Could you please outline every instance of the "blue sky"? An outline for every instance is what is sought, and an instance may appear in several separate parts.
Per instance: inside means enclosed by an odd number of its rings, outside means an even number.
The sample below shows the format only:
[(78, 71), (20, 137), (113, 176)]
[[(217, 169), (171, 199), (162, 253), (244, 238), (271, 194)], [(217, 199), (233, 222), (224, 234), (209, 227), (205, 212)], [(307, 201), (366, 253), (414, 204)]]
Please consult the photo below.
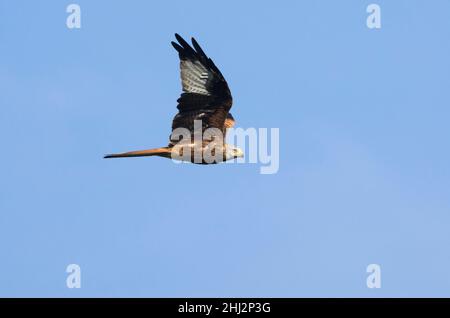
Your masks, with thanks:
[[(257, 296), (275, 297), (336, 296), (372, 297), (391, 296), (450, 296), (450, 160), (449, 135), (450, 39), (449, 1), (230, 1), (223, 3), (207, 1), (167, 1), (156, 4), (145, 1), (73, 1), (82, 7), (82, 29), (70, 30), (65, 26), (69, 1), (24, 1), (0, 0), (0, 173), (0, 296), (120, 297)], [(102, 160), (104, 153), (164, 146), (167, 142), (180, 88), (177, 54), (170, 44), (176, 31), (187, 38), (194, 35), (228, 80), (234, 99), (233, 113), (239, 127), (280, 128), (280, 172), (261, 176), (258, 164), (200, 166), (174, 163), (162, 158)], [(373, 2), (381, 6), (382, 29), (376, 30), (366, 28), (366, 6)], [(66, 288), (66, 266), (73, 263), (81, 265), (82, 289)], [(381, 289), (366, 288), (366, 266), (372, 263), (381, 265)]]

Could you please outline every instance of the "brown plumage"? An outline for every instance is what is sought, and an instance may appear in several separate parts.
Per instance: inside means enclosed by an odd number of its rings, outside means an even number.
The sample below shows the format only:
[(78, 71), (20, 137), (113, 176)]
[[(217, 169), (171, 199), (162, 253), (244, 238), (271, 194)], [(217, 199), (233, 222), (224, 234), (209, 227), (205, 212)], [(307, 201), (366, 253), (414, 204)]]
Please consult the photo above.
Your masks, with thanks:
[[(201, 162), (195, 162), (193, 155), (186, 160), (196, 163), (214, 163), (244, 156), (241, 150), (225, 143), (226, 130), (234, 125), (234, 118), (229, 112), (232, 105), (232, 96), (227, 83), (222, 74), (211, 59), (206, 55), (194, 38), (192, 38), (192, 47), (179, 35), (175, 34), (178, 43), (170, 42), (179, 54), (182, 86), (182, 92), (177, 105), (178, 112), (173, 119), (171, 134), (168, 147), (108, 155), (104, 158), (134, 157), (141, 156), (158, 156), (172, 158), (175, 150), (180, 153), (178, 146), (185, 146), (182, 152), (205, 153), (205, 149), (213, 143), (219, 141), (219, 146), (223, 152), (222, 159), (211, 162), (202, 159)], [(209, 138), (198, 143), (194, 137), (194, 128), (196, 121), (201, 121), (201, 129), (202, 135), (208, 128)], [(186, 129), (190, 132), (190, 139), (178, 140), (176, 132), (181, 128)]]

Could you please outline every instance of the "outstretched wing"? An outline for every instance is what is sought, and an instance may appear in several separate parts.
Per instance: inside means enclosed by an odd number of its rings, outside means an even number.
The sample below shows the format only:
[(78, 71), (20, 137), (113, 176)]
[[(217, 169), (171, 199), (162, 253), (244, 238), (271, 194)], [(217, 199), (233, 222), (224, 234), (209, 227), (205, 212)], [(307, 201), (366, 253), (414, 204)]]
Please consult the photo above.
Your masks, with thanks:
[(182, 88), (183, 92), (178, 100), (178, 114), (173, 118), (172, 129), (181, 128), (185, 128), (191, 131), (191, 136), (193, 136), (194, 130), (194, 120), (202, 120), (202, 131), (212, 127), (221, 130), (224, 137), (226, 126), (226, 121), (229, 113), (232, 103), (232, 96), (226, 81), (221, 73), (210, 58), (209, 59), (194, 38), (192, 38), (193, 49), (180, 35), (174, 34), (179, 43), (172, 42), (172, 44), (179, 54), (181, 74)]

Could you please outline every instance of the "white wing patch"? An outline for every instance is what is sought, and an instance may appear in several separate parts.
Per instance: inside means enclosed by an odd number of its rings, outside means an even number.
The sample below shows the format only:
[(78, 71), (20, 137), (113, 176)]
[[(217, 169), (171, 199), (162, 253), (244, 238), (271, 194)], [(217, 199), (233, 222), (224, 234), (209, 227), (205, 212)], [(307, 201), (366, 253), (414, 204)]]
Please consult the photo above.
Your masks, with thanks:
[(207, 69), (198, 61), (182, 60), (181, 63), (181, 72), (182, 88), (184, 92), (189, 93), (195, 93), (205, 95), (211, 95), (207, 88), (207, 83), (209, 78), (209, 74)]

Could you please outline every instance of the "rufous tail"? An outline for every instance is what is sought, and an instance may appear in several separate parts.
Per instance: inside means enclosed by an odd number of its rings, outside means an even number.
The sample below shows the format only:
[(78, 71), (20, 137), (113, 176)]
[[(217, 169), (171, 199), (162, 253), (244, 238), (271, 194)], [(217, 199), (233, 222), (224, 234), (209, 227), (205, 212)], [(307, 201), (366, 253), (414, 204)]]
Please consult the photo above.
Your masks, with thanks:
[(169, 147), (161, 147), (163, 148), (158, 148), (145, 150), (128, 152), (124, 153), (110, 154), (104, 156), (104, 158), (121, 158), (132, 157), (153, 156), (170, 157), (171, 152)]

